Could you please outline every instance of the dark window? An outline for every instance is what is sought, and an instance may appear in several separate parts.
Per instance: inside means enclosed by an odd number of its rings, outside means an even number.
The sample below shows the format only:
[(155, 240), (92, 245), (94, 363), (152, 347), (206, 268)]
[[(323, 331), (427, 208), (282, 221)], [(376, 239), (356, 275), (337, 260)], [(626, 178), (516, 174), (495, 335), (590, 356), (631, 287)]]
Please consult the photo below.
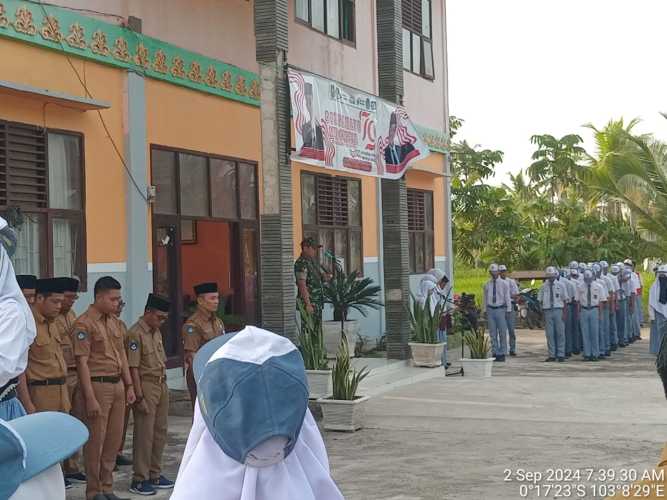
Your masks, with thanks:
[(361, 198), (361, 184), (359, 180), (340, 177), (303, 173), (301, 179), (301, 191), (303, 230), (304, 237), (312, 236), (321, 244), (320, 259), (323, 265), (330, 269), (333, 263), (332, 259), (336, 258), (347, 272), (354, 270), (363, 273), (362, 252)]
[(405, 70), (412, 72), (428, 79), (434, 79), (434, 72), (432, 42), (432, 17), (431, 0), (402, 0), (403, 52), (403, 66)]
[(434, 267), (433, 208), (433, 192), (408, 189), (407, 193), (408, 213), (409, 265), (410, 273), (424, 273)]
[(296, 6), (296, 18), (301, 21), (307, 24), (316, 30), (326, 34), (334, 38), (353, 43), (355, 42), (355, 33), (354, 0), (295, 0)]
[(40, 276), (70, 276), (78, 278), (85, 288), (86, 279), (83, 149), (82, 138), (79, 134), (50, 131), (34, 126), (0, 121), (0, 212), (18, 208), (24, 216), (22, 224), (18, 228), (18, 247), (13, 259), (16, 274), (34, 274)]

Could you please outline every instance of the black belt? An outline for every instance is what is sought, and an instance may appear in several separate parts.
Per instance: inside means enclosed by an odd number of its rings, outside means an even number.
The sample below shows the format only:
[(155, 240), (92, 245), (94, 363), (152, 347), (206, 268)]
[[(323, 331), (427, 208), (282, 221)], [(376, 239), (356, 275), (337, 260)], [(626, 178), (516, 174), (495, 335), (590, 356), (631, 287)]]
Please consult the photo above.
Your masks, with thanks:
[(582, 309), (590, 310), (591, 309), (596, 309), (599, 307), (597, 306), (592, 306), (588, 307), (582, 306)]
[(507, 308), (506, 307), (506, 305), (493, 306), (489, 305), (486, 307), (493, 309)]
[(16, 397), (17, 393), (16, 392), (16, 387), (18, 384), (18, 378), (13, 378), (6, 384), (0, 388), (0, 402), (6, 401)]
[(98, 376), (94, 377), (90, 377), (92, 382), (107, 383), (111, 383), (113, 384), (117, 383), (121, 380), (121, 376)]
[(28, 386), (42, 386), (63, 385), (67, 382), (65, 377), (60, 378), (55, 378), (43, 380), (34, 380), (28, 381)]

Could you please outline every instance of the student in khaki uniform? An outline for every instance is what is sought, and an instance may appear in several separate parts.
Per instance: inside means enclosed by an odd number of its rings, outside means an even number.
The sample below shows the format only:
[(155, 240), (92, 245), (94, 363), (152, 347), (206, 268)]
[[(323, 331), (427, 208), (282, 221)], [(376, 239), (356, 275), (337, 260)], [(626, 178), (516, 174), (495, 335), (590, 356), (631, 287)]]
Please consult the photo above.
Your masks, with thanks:
[[(60, 279), (64, 296), (60, 313), (55, 319), (54, 324), (63, 340), (62, 345), (64, 358), (67, 365), (67, 386), (71, 407), (70, 414), (83, 422), (85, 412), (82, 399), (77, 393), (78, 379), (71, 335), (76, 316), (72, 308), (78, 298), (79, 282), (76, 278), (62, 277)], [(81, 451), (79, 450), (71, 457), (64, 461), (63, 467), (65, 478), (72, 483), (86, 483), (86, 477), (81, 468)]]
[(166, 383), (166, 359), (160, 327), (168, 317), (170, 302), (158, 296), (149, 294), (143, 316), (129, 329), (127, 341), (127, 356), (131, 374), (136, 388), (137, 400), (134, 407), (133, 453), (134, 472), (130, 492), (146, 496), (155, 494), (157, 489), (171, 489), (174, 483), (161, 475), (162, 456), (166, 442), (167, 430), (169, 395)]
[(55, 279), (45, 279), (37, 281), (36, 294), (36, 299), (32, 309), (37, 328), (37, 336), (29, 348), (28, 363), (26, 373), (28, 392), (26, 400), (22, 401), (29, 414), (38, 411), (59, 411), (68, 413), (70, 409), (70, 403), (66, 384), (67, 368), (61, 344), (63, 341), (55, 325), (55, 319), (59, 313), (63, 298), (62, 288), (59, 281)]
[(124, 347), (122, 326), (114, 314), (121, 299), (121, 285), (116, 279), (107, 276), (99, 279), (94, 286), (94, 303), (77, 320), (73, 328), (74, 353), (76, 357), (80, 388), (84, 400), (86, 411), (85, 421), (91, 437), (84, 448), (85, 471), (87, 476), (86, 500), (119, 500), (112, 491), (113, 479), (112, 474), (122, 435), (124, 413), (126, 404), (133, 404), (136, 399), (129, 371)]
[(224, 324), (216, 315), (219, 303), (219, 296), (217, 283), (202, 283), (194, 286), (194, 291), (197, 297), (197, 309), (188, 319), (183, 327), (182, 332), (184, 351), (184, 366), (186, 373), (186, 380), (193, 408), (197, 395), (196, 385), (192, 371), (192, 361), (197, 351), (207, 342), (214, 338), (224, 334)]

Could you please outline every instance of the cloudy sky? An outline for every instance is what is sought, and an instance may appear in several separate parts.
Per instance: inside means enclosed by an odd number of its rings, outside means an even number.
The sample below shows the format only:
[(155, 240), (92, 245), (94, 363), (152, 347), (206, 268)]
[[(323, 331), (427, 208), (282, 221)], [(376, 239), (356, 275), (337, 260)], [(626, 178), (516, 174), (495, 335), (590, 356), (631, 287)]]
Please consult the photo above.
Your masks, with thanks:
[(667, 141), (667, 121), (657, 113), (667, 109), (667, 0), (447, 0), (450, 86), (450, 113), (466, 120), (459, 136), (472, 143), (505, 151), (505, 161), (496, 174), (496, 181), (505, 181), (508, 172), (514, 173), (527, 166), (534, 148), (529, 141), (531, 135), (548, 133), (558, 136), (578, 132), (585, 140), (587, 149), (594, 150), (590, 131), (581, 127), (585, 122), (601, 126), (612, 118), (642, 118), (641, 132), (651, 132)]

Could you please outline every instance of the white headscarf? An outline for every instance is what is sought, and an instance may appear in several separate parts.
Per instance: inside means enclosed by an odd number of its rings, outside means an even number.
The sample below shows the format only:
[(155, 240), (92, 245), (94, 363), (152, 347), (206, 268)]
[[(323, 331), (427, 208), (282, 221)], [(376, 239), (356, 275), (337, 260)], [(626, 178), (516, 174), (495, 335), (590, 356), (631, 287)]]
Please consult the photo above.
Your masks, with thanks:
[(9, 500), (66, 500), (66, 495), (63, 474), (59, 462), (29, 480), (21, 484), (15, 493), (11, 496)]
[[(0, 245), (0, 387), (4, 386), (13, 378), (24, 372), (27, 366), (28, 350), (36, 335), (36, 326), (31, 310), (18, 285), (12, 264), (4, 246)], [(7, 222), (0, 216), (0, 230), (7, 228)]]
[(186, 446), (171, 500), (213, 499), (220, 500), (338, 500), (344, 499), (330, 475), (329, 465), (324, 443), (311, 413), (307, 411), (298, 440), (292, 452), (283, 460), (276, 464), (265, 467), (256, 467), (241, 464), (225, 454), (208, 431), (197, 404), (195, 410), (193, 425)]

